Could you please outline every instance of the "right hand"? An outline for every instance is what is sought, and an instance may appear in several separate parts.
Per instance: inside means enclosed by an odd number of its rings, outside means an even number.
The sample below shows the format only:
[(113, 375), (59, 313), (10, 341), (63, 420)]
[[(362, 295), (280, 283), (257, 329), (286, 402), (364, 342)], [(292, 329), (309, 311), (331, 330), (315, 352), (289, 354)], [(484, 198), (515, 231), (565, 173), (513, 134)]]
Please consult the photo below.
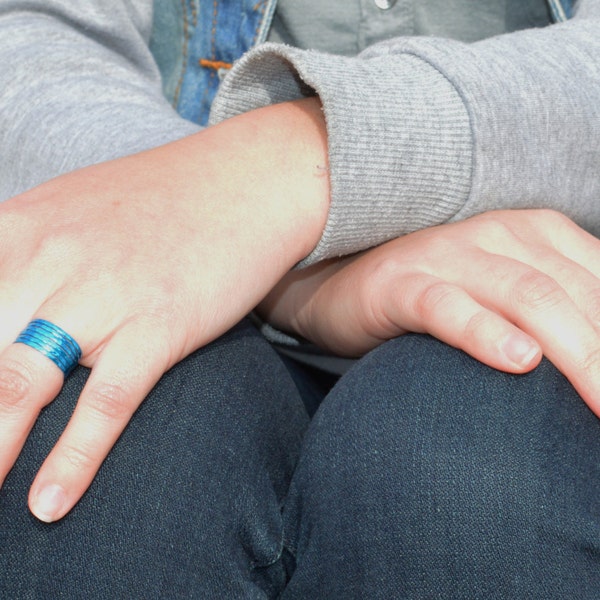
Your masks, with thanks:
[(302, 336), (331, 351), (348, 356), (358, 356), (387, 340), (409, 332), (428, 333), (453, 346), (460, 348), (485, 364), (507, 372), (520, 373), (533, 369), (540, 361), (542, 352), (565, 374), (591, 409), (600, 417), (600, 241), (559, 213), (546, 210), (492, 211), (464, 221), (423, 230), (392, 241), (354, 257), (328, 262), (288, 274), (261, 304), (259, 314), (275, 326)]

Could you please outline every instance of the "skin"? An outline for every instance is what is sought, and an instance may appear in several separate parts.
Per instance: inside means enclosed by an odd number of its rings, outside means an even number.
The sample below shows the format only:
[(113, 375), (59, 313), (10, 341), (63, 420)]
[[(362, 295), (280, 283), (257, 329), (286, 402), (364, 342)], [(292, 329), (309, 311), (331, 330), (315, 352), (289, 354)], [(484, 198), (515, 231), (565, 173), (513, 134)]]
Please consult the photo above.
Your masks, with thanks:
[(100, 465), (131, 416), (161, 375), (185, 356), (227, 331), (254, 307), (284, 274), (315, 248), (325, 224), (329, 193), (326, 165), (325, 127), (319, 102), (313, 99), (270, 107), (234, 119), (177, 142), (147, 152), (73, 172), (7, 201), (0, 206), (0, 339), (0, 482), (9, 472), (41, 408), (53, 400), (63, 384), (62, 372), (47, 358), (27, 345), (11, 343), (32, 318), (46, 318), (71, 334), (83, 348), (81, 363), (93, 369), (71, 420), (33, 482), (28, 503), (34, 515), (47, 522), (62, 518), (85, 492)]
[(546, 209), (490, 212), (458, 223), (444, 225), (413, 233), (355, 257), (316, 265), (304, 271), (289, 273), (261, 304), (259, 310), (263, 317), (278, 327), (298, 334), (331, 351), (351, 356), (359, 356), (382, 342), (410, 331), (430, 334), (451, 345), (460, 348), (485, 364), (506, 372), (521, 373), (534, 369), (544, 354), (563, 372), (596, 415), (600, 415), (600, 241), (560, 214)]
[(270, 321), (344, 355), (359, 355), (387, 339), (411, 331), (426, 331), (499, 369), (519, 373), (535, 368), (543, 352), (564, 372), (596, 414), (600, 414), (596, 390), (600, 390), (600, 260), (600, 243), (562, 216), (548, 211), (493, 212), (459, 223), (421, 231), (357, 256), (290, 273), (290, 269), (316, 246), (326, 221), (329, 195), (325, 122), (317, 99), (273, 106), (243, 115), (173, 144), (62, 176), (0, 205), (0, 313), (6, 316), (0, 325), (0, 482), (7, 476), (40, 410), (55, 398), (64, 380), (58, 367), (38, 352), (13, 340), (32, 318), (44, 318), (59, 325), (78, 341), (84, 354), (81, 363), (93, 369), (71, 420), (31, 486), (29, 505), (36, 517), (49, 522), (62, 518), (80, 498), (135, 410), (163, 373), (188, 354), (218, 337), (257, 305)]

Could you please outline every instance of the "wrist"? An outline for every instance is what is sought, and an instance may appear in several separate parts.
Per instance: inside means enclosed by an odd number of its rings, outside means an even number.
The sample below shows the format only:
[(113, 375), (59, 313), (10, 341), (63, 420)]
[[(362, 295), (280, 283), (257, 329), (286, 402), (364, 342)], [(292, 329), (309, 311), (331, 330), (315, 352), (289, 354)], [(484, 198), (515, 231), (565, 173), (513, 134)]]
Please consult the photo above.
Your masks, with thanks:
[(288, 270), (312, 252), (319, 241), (326, 223), (329, 205), (329, 183), (326, 127), (320, 103), (316, 97), (262, 108), (240, 115), (209, 128), (201, 133), (205, 164), (210, 172), (209, 179), (225, 200), (242, 203), (251, 209), (252, 221), (239, 223), (240, 227), (256, 228), (256, 235), (266, 235), (272, 244), (273, 257), (282, 261)]

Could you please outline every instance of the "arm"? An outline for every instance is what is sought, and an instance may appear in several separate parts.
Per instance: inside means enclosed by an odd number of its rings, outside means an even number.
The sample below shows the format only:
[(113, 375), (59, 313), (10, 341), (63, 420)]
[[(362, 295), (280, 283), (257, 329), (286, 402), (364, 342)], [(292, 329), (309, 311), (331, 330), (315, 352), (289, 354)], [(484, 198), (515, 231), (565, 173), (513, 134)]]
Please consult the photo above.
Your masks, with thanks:
[(35, 515), (48, 522), (63, 517), (79, 499), (132, 414), (164, 372), (195, 349), (210, 342), (243, 318), (289, 269), (316, 245), (327, 215), (328, 179), (316, 165), (326, 165), (326, 145), (322, 112), (315, 98), (256, 110), (162, 147), (68, 173), (4, 202), (0, 207), (0, 314), (0, 483), (9, 471), (39, 411), (57, 395), (63, 380), (62, 372), (45, 357), (26, 345), (12, 343), (32, 318), (45, 318), (61, 327), (75, 338), (84, 352), (81, 362), (92, 370), (71, 421), (33, 483), (29, 503)]
[(0, 146), (3, 152), (0, 167), (0, 201), (60, 174), (87, 165), (148, 149), (197, 132), (197, 126), (179, 117), (163, 96), (159, 73), (148, 47), (152, 23), (152, 2), (145, 0), (5, 0), (0, 3), (0, 104)]
[(314, 248), (324, 227), (329, 193), (325, 131), (320, 103), (314, 98), (268, 107), (204, 130), (179, 118), (162, 96), (158, 72), (147, 48), (151, 19), (150, 1), (8, 0), (0, 4), (0, 58), (5, 66), (0, 74), (4, 92), (0, 98), (0, 142), (4, 156), (0, 168), (0, 208), (0, 313), (0, 483), (9, 471), (39, 410), (57, 395), (63, 375), (52, 362), (26, 345), (12, 343), (31, 319), (46, 318), (67, 330), (83, 348), (82, 363), (92, 369), (72, 420), (40, 470), (31, 488), (30, 507), (39, 518), (50, 521), (63, 517), (83, 494), (108, 451), (145, 395), (165, 371), (196, 348), (210, 342), (243, 318), (283, 275)]
[(460, 219), (495, 208), (552, 208), (563, 212), (587, 229), (600, 229), (600, 178), (597, 166), (600, 162), (600, 1), (582, 0), (575, 17), (569, 23), (509, 34), (471, 44), (431, 38), (399, 38), (374, 46), (356, 58), (338, 57), (273, 45), (262, 46), (245, 56), (224, 82), (214, 108), (213, 122), (258, 106), (316, 93), (323, 103), (328, 127), (331, 188), (331, 207), (325, 232), (318, 247), (304, 264), (361, 250), (419, 229)]

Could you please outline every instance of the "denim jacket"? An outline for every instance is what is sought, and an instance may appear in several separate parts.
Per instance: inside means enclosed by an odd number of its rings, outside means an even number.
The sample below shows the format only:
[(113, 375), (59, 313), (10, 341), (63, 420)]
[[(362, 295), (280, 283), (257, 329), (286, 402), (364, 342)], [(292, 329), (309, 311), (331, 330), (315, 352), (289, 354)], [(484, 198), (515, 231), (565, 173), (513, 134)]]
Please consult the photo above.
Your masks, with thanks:
[[(187, 0), (183, 2), (171, 0), (154, 0), (154, 26), (151, 42), (151, 48), (162, 74), (166, 96), (184, 118), (203, 125), (207, 123), (211, 105), (221, 79), (234, 62), (252, 47), (266, 40), (278, 0)], [(547, 0), (553, 21), (559, 22), (567, 20), (571, 16), (574, 0)]]

